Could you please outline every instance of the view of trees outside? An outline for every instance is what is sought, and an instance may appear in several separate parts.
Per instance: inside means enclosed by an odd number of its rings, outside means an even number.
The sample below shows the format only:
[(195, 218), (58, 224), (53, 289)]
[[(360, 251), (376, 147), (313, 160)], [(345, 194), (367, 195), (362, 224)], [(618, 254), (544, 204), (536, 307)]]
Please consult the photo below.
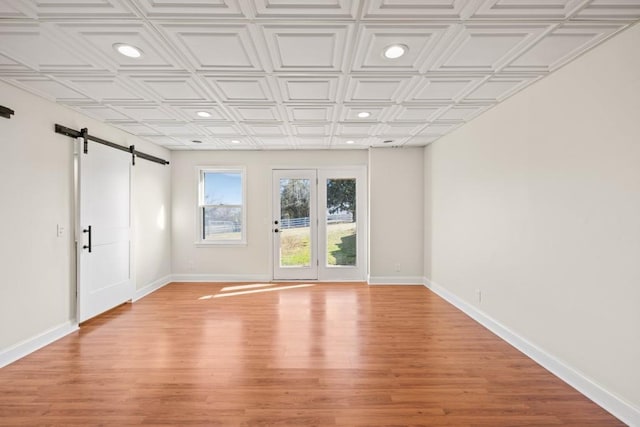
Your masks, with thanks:
[[(309, 266), (311, 261), (309, 217), (310, 207), (310, 181), (306, 179), (280, 179), (281, 220), (280, 251), (280, 265), (284, 267), (296, 267)], [(327, 187), (327, 258), (329, 266), (351, 266), (356, 264), (356, 179), (328, 179), (326, 183)]]

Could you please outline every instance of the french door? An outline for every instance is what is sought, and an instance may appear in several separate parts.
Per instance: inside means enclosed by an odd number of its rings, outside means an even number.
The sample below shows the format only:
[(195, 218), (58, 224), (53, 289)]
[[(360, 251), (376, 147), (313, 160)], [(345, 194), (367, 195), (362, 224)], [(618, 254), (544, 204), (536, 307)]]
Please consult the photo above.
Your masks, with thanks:
[(77, 186), (78, 208), (76, 224), (78, 296), (77, 317), (78, 323), (87, 320), (131, 299), (134, 292), (134, 285), (131, 272), (131, 233), (130, 196), (131, 154), (96, 143), (89, 144), (87, 153), (82, 152), (82, 143), (78, 143), (77, 158)]
[(356, 168), (329, 169), (273, 170), (273, 217), (272, 221), (273, 241), (273, 276), (275, 280), (365, 280), (367, 268), (366, 243), (366, 202), (365, 169)]

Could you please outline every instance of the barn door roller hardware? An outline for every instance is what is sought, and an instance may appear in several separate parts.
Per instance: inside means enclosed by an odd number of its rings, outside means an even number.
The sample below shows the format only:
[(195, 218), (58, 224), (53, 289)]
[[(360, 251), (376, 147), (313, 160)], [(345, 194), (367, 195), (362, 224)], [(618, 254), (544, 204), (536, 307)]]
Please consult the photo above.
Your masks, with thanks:
[(10, 119), (12, 114), (14, 114), (14, 110), (11, 109), (3, 106), (0, 106), (0, 116), (5, 118)]
[(79, 131), (57, 124), (55, 126), (55, 132), (61, 134), (74, 138), (83, 138), (84, 142), (83, 147), (84, 154), (88, 152), (88, 140), (101, 144), (123, 151), (131, 153), (132, 157), (132, 162), (135, 166), (135, 159), (139, 158), (165, 165), (169, 164), (169, 161), (163, 159), (137, 150), (136, 150), (134, 145), (128, 147), (117, 144), (88, 134), (87, 128), (84, 128)]

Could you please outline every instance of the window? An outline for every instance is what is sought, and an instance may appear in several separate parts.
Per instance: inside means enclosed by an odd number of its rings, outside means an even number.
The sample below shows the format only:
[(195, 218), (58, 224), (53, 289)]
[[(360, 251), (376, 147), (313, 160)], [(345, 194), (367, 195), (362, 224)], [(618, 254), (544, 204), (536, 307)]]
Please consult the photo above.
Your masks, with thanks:
[(198, 230), (200, 243), (211, 244), (246, 244), (245, 220), (246, 216), (245, 207), (245, 168), (199, 168), (199, 225)]

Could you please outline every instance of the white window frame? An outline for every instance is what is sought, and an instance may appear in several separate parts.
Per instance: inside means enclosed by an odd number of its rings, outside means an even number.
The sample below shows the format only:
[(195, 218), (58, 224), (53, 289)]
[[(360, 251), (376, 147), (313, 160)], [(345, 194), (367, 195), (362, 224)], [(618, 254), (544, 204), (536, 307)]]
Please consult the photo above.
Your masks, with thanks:
[[(247, 196), (246, 169), (244, 166), (199, 166), (197, 169), (197, 180), (198, 184), (197, 189), (197, 204), (196, 208), (197, 214), (196, 233), (196, 246), (235, 246), (247, 244), (247, 205), (246, 200)], [(242, 220), (241, 235), (241, 240), (206, 240), (204, 237), (203, 221), (204, 223), (203, 212), (203, 208), (209, 206), (221, 206), (219, 205), (208, 205), (204, 204), (204, 177), (205, 173), (239, 173), (241, 177), (242, 198), (241, 215)], [(224, 206), (232, 206), (237, 207), (237, 205), (221, 205)]]

